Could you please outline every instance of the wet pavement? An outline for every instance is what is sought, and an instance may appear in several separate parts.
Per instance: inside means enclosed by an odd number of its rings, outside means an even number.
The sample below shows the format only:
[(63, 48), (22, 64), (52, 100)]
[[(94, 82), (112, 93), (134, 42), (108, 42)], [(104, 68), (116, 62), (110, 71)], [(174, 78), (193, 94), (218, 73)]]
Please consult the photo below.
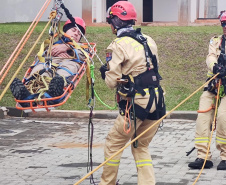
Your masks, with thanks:
[[(0, 120), (0, 185), (72, 185), (87, 174), (88, 148), (88, 118), (79, 118), (24, 118), (8, 117)], [(187, 167), (189, 162), (194, 161), (196, 157), (196, 150), (187, 157), (186, 153), (194, 147), (195, 121), (191, 120), (173, 119), (165, 119), (163, 126), (158, 132), (149, 146), (153, 161), (157, 183), (155, 185), (192, 185), (198, 175), (199, 170), (192, 170)], [(114, 121), (113, 119), (100, 119), (94, 118), (92, 121), (94, 125), (94, 134), (92, 156), (93, 154), (93, 168), (95, 168), (104, 161), (103, 150), (105, 138)], [(214, 166), (212, 169), (205, 169), (196, 184), (199, 185), (226, 185), (226, 171), (217, 171), (216, 167), (220, 161), (219, 155), (213, 138), (211, 148)], [(136, 185), (137, 177), (135, 164), (129, 147), (124, 150), (121, 162), (118, 177), (120, 185)], [(93, 174), (95, 183), (98, 184), (102, 172), (102, 167)], [(90, 185), (90, 179), (86, 179), (80, 184), (85, 185)]]

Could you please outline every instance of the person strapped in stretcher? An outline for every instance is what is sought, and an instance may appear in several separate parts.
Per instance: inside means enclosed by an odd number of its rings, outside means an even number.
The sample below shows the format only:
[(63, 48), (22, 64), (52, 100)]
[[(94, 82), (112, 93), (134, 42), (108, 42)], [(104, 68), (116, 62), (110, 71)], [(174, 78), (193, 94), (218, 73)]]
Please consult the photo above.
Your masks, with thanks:
[[(41, 47), (39, 52), (36, 57), (34, 64), (30, 68), (31, 70), (23, 83), (17, 78), (14, 79), (10, 86), (11, 91), (14, 97), (18, 100), (27, 100), (37, 98), (48, 98), (60, 96), (64, 93), (64, 87), (70, 82), (70, 78), (74, 76), (79, 70), (81, 66), (83, 61), (87, 58), (85, 53), (86, 47), (79, 43), (82, 37), (81, 31), (85, 35), (86, 28), (84, 20), (78, 17), (74, 17), (77, 27), (68, 19), (65, 23), (63, 27), (64, 35), (60, 36), (59, 40), (45, 48), (44, 44), (51, 42), (50, 40), (46, 40)], [(30, 105), (26, 103), (21, 103), (21, 106), (26, 107)], [(47, 103), (52, 104), (57, 102), (50, 101)]]

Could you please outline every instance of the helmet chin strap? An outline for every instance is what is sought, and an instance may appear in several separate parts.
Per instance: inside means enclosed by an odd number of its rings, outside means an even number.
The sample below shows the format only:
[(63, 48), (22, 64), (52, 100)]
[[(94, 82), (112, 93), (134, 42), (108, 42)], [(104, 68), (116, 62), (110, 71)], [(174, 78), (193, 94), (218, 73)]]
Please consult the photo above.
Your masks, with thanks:
[(114, 29), (113, 33), (116, 35), (117, 35), (117, 32), (118, 30), (113, 22), (111, 20), (111, 25), (112, 25)]

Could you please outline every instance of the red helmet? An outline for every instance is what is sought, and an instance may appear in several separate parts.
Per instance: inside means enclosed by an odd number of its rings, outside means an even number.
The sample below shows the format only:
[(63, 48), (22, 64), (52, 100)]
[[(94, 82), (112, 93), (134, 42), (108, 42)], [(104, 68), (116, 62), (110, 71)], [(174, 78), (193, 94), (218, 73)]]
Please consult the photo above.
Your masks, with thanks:
[(126, 21), (127, 20), (137, 20), (137, 15), (136, 11), (134, 7), (130, 2), (126, 1), (119, 1), (112, 5), (112, 6), (110, 10), (109, 15), (114, 15), (118, 17), (122, 20)]
[(226, 21), (226, 12), (222, 13), (222, 14), (220, 18), (220, 20), (221, 22)]
[[(79, 17), (74, 17), (74, 19), (76, 23), (82, 32), (84, 34), (85, 34), (86, 28), (86, 27), (85, 23), (83, 19)], [(72, 22), (71, 21), (69, 18), (65, 23), (63, 27), (64, 32), (66, 32), (68, 29), (67, 28), (71, 29), (70, 28), (72, 27), (68, 25)]]

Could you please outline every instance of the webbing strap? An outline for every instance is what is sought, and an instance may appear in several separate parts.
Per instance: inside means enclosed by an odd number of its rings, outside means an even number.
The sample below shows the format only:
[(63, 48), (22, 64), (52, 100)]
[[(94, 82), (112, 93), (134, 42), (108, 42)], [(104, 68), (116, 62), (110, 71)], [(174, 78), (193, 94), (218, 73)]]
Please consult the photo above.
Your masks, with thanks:
[(138, 27), (136, 31), (134, 30), (133, 30), (129, 32), (123, 32), (123, 33), (119, 35), (119, 37), (128, 36), (134, 39), (138, 42), (143, 45), (145, 53), (147, 65), (148, 69), (150, 66), (150, 64), (151, 60), (150, 60), (153, 56), (153, 55), (147, 43), (147, 39), (142, 35), (140, 31), (142, 30), (139, 28)]
[(129, 32), (124, 32), (118, 36), (120, 37), (127, 36), (132, 38), (138, 42), (143, 45), (145, 53), (146, 60), (147, 64), (146, 65), (149, 71), (150, 69), (150, 63), (152, 63), (154, 68), (153, 70), (155, 71), (156, 75), (159, 80), (162, 80), (162, 78), (159, 73), (158, 70), (158, 64), (157, 60), (156, 55), (153, 55), (153, 54), (149, 46), (148, 47), (147, 38), (144, 37), (141, 32), (141, 28), (137, 28), (136, 30), (133, 30)]
[(225, 38), (223, 34), (222, 38), (221, 47), (221, 53), (224, 54), (225, 54)]
[(44, 63), (45, 63), (45, 58), (43, 56), (44, 51), (45, 47), (45, 45), (49, 44), (48, 45), (50, 44), (50, 40), (48, 39), (47, 39), (41, 44), (39, 52), (37, 53), (37, 57), (40, 59), (38, 60)]
[(150, 95), (149, 100), (147, 106), (145, 110), (147, 112), (149, 112), (152, 106), (154, 98), (155, 99), (156, 99), (156, 95), (154, 87), (150, 87), (149, 90)]
[(62, 69), (66, 71), (71, 75), (74, 75), (79, 73), (73, 73), (68, 69), (64, 67), (59, 67), (56, 69)]

